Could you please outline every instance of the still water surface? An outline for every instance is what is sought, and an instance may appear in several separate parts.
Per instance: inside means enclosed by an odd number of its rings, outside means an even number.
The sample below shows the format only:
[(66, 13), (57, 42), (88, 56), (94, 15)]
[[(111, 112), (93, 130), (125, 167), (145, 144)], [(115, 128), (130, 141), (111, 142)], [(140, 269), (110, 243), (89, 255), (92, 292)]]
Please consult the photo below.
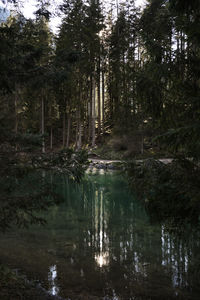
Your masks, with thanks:
[(46, 215), (48, 223), (45, 227), (34, 226), (26, 230), (18, 230), (2, 236), (0, 240), (0, 257), (11, 266), (22, 270), (31, 278), (39, 280), (50, 294), (60, 296), (68, 300), (88, 299), (121, 300), (135, 299), (139, 300), (154, 299), (200, 299), (199, 281), (200, 277), (200, 241), (198, 232), (186, 232), (185, 236), (180, 238), (166, 232), (163, 224), (155, 225), (151, 224), (143, 206), (128, 189), (126, 181), (121, 175), (115, 172), (93, 171), (85, 175), (83, 182), (79, 185), (71, 182), (64, 176), (52, 176), (51, 180), (57, 182), (60, 195), (64, 198), (64, 202), (51, 208)]

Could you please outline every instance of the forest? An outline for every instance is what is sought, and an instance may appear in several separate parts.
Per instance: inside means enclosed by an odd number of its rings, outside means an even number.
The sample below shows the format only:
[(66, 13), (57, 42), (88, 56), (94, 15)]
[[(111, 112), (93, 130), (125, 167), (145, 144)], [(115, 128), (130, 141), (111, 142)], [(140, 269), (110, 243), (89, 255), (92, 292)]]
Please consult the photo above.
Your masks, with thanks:
[(114, 137), (113, 146), (118, 150), (126, 150), (126, 156), (133, 156), (148, 150), (179, 154), (198, 159), (200, 151), (199, 122), (199, 94), (200, 90), (199, 75), (199, 17), (200, 5), (198, 0), (191, 1), (150, 0), (142, 12), (134, 6), (134, 1), (128, 1), (116, 9), (112, 4), (106, 9), (100, 1), (65, 1), (60, 7), (63, 17), (58, 34), (53, 34), (49, 26), (50, 13), (48, 9), (48, 2), (39, 1), (35, 19), (27, 19), (20, 13), (9, 18), (6, 23), (2, 23), (0, 29), (0, 61), (1, 77), (0, 81), (1, 93), (0, 97), (1, 113), (1, 144), (5, 144), (11, 135), (17, 145), (17, 137), (29, 138), (30, 136), (39, 135), (43, 137), (42, 152), (72, 147), (78, 149), (99, 146), (107, 143), (110, 137)]
[[(190, 273), (195, 269), (194, 277), (187, 279), (186, 270), (177, 287), (182, 291), (162, 299), (194, 299), (200, 292), (196, 287), (200, 275), (194, 266), (196, 257), (192, 247), (194, 240), (184, 244), (180, 237), (191, 230), (191, 238), (198, 235), (200, 211), (200, 62), (200, 0), (147, 0), (143, 8), (137, 6), (136, 1), (64, 0), (57, 5), (56, 12), (51, 10), (53, 1), (37, 0), (33, 18), (26, 18), (22, 10), (16, 9), (21, 0), (9, 0), (12, 9), (10, 16), (0, 23), (0, 227), (0, 238), (7, 239), (5, 233), (14, 228), (25, 228), (36, 224), (43, 225), (47, 223), (40, 213), (50, 209), (49, 228), (57, 215), (61, 226), (66, 223), (73, 230), (79, 228), (80, 246), (76, 240), (72, 246), (67, 240), (63, 247), (68, 249), (60, 258), (77, 252), (87, 240), (87, 254), (92, 250), (94, 271), (97, 265), (106, 267), (109, 252), (116, 253), (116, 261), (121, 262), (116, 251), (120, 250), (126, 263), (126, 251), (132, 255), (134, 241), (140, 240), (141, 249), (144, 245), (141, 235), (141, 224), (133, 221), (132, 217), (138, 218), (137, 211), (145, 224), (148, 215), (151, 224), (158, 223), (162, 225), (155, 241), (162, 241), (158, 255), (162, 265), (162, 255), (169, 265), (168, 255), (173, 252), (171, 259), (176, 267), (188, 269)], [(92, 158), (117, 161), (123, 164), (123, 181), (115, 175), (106, 175), (109, 181), (96, 177), (88, 179), (86, 174)], [(0, 255), (0, 298), (6, 299), (58, 299), (59, 294), (32, 296), (28, 294), (21, 298), (17, 298), (9, 292), (11, 286), (18, 290), (24, 280), (13, 283), (12, 275), (2, 264), (4, 251)], [(140, 280), (134, 279), (138, 286), (138, 299), (131, 289), (126, 291), (131, 299), (158, 300), (160, 296), (142, 294), (138, 281), (147, 277), (154, 283), (153, 270), (143, 271), (152, 263), (140, 262), (140, 252), (134, 252), (134, 270), (141, 268)], [(121, 289), (117, 298), (113, 290), (113, 298), (95, 298), (73, 295), (70, 299), (126, 299)], [(133, 204), (125, 191), (125, 182), (140, 202)], [(61, 22), (56, 32), (51, 29), (51, 19), (59, 15)], [(46, 251), (48, 258), (61, 250), (57, 247)], [(59, 212), (61, 203), (65, 203), (66, 215)], [(118, 250), (109, 244), (112, 238), (118, 245)], [(151, 234), (152, 226), (146, 239), (152, 246)], [(117, 227), (118, 221), (123, 223), (124, 233)], [(84, 278), (84, 267), (77, 278)], [(120, 185), (124, 186), (117, 197), (115, 190), (119, 190)], [(86, 213), (93, 221), (86, 223)], [(114, 264), (114, 254), (110, 255), (109, 260)], [(96, 234), (92, 238), (91, 223)], [(103, 230), (109, 235), (110, 239), (102, 234)], [(71, 292), (66, 295), (64, 289), (60, 295), (69, 296)], [(119, 197), (121, 191), (125, 201)], [(135, 227), (134, 236), (130, 228)], [(174, 235), (179, 238), (174, 243)], [(118, 234), (123, 241), (119, 243)], [(194, 247), (199, 248), (197, 240)], [(80, 235), (82, 226), (85, 231)], [(74, 261), (72, 256), (70, 268)], [(182, 254), (187, 250), (187, 255)]]

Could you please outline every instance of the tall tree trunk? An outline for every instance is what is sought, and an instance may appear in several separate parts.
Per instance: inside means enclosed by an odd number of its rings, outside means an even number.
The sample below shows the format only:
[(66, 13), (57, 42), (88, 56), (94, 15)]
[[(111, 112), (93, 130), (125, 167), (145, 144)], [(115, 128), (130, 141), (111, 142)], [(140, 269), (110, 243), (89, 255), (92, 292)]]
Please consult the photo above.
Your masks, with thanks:
[(88, 116), (89, 114), (89, 118), (88, 122), (89, 120), (88, 135), (88, 141), (90, 145), (92, 134), (92, 124), (93, 108), (93, 77), (94, 76), (90, 75), (90, 101), (88, 107), (89, 112)]
[(79, 100), (78, 115), (78, 125), (77, 123), (78, 131), (78, 136), (77, 145), (77, 149), (80, 150), (82, 146), (82, 129), (81, 114), (81, 105), (83, 105), (82, 102), (82, 93), (81, 86), (82, 86), (80, 82), (79, 87)]
[(15, 90), (14, 104), (15, 108), (15, 123), (14, 130), (17, 135), (18, 131), (18, 103), (17, 90)]
[(42, 91), (41, 104), (41, 126), (42, 142), (42, 153), (45, 153), (45, 139), (44, 135), (45, 131), (45, 106), (44, 95), (44, 91)]
[(183, 54), (184, 47), (184, 43), (183, 38), (184, 40), (183, 35), (183, 33), (181, 29), (180, 34), (180, 46), (181, 54)]
[(138, 51), (137, 56), (138, 62), (138, 66), (141, 67), (140, 53), (140, 42), (138, 37), (138, 50), (137, 48)]
[(63, 148), (65, 148), (65, 144), (66, 134), (66, 115), (65, 110), (64, 108), (63, 115)]
[(96, 126), (95, 121), (96, 115), (95, 111), (96, 97), (96, 87), (95, 78), (93, 78), (93, 86), (92, 91), (93, 91), (92, 95), (93, 93), (92, 98), (92, 147), (96, 146), (95, 145), (95, 124)]
[(172, 60), (172, 31), (170, 31), (170, 44), (169, 51), (170, 59), (170, 63)]
[(100, 57), (99, 55), (98, 68), (98, 81), (97, 85), (98, 91), (97, 89), (98, 95), (98, 134), (100, 137), (101, 131), (101, 88), (100, 79), (101, 81), (100, 66), (101, 62), (100, 61)]
[(51, 125), (50, 134), (50, 148), (52, 151), (53, 147), (53, 129)]
[(105, 117), (105, 84), (104, 71), (104, 67), (103, 65), (102, 72), (102, 132), (104, 135), (104, 131)]
[(86, 143), (87, 143), (88, 139), (88, 122), (87, 124), (88, 116), (88, 107), (87, 96), (84, 92), (84, 98), (83, 96), (84, 102), (84, 107), (83, 116), (84, 114), (82, 122), (83, 130), (83, 142)]
[[(15, 116), (14, 123), (14, 131), (16, 135), (18, 132), (18, 98), (17, 91), (17, 87), (15, 86), (14, 101), (14, 112)], [(16, 142), (15, 148), (16, 152), (18, 148), (18, 145)]]
[(67, 135), (66, 144), (66, 148), (69, 148), (70, 135), (71, 123), (71, 119), (69, 114), (68, 113), (67, 126)]
[(116, 0), (116, 4), (117, 12), (117, 17), (118, 19), (119, 11), (119, 2), (120, 1)]
[(79, 118), (79, 123), (78, 134), (77, 149), (80, 150), (82, 146), (82, 124), (80, 119)]
[(78, 146), (79, 129), (79, 125), (80, 121), (79, 117), (79, 113), (77, 110), (76, 115), (76, 122), (77, 120), (76, 125), (76, 130), (75, 145), (76, 150)]
[(179, 54), (180, 50), (180, 32), (177, 32), (177, 37), (176, 35), (177, 39), (177, 51)]
[(141, 137), (141, 154), (144, 154), (144, 136), (142, 132)]

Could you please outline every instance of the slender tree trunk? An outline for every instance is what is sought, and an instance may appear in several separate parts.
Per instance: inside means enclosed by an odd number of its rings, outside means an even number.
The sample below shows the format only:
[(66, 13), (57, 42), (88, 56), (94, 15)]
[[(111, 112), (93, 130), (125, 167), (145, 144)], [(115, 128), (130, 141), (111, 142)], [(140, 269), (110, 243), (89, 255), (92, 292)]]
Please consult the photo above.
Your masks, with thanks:
[[(17, 87), (15, 86), (14, 101), (14, 112), (15, 116), (14, 125), (14, 131), (16, 135), (18, 132), (18, 98), (17, 91)], [(15, 149), (17, 152), (18, 146), (16, 142)]]
[(181, 55), (183, 52), (184, 46), (183, 37), (183, 33), (181, 29), (180, 36), (180, 43)]
[(88, 92), (86, 92), (84, 97), (85, 101), (84, 117), (83, 122), (83, 129), (84, 143), (86, 143), (87, 144), (89, 139), (88, 134), (89, 122), (88, 124), (89, 116), (89, 112), (87, 98), (88, 100)]
[(66, 144), (66, 148), (69, 148), (70, 135), (71, 123), (71, 119), (69, 114), (68, 113), (67, 127), (67, 137)]
[(80, 80), (79, 85), (79, 99), (78, 116), (78, 125), (77, 123), (78, 131), (78, 136), (77, 145), (77, 149), (80, 150), (82, 146), (82, 127), (81, 112), (81, 108), (83, 104), (82, 86), (82, 82)]
[(75, 144), (75, 148), (78, 148), (78, 144), (79, 130), (79, 125), (80, 121), (79, 116), (79, 112), (76, 112), (76, 120), (77, 120), (76, 124), (77, 122), (76, 127), (76, 133)]
[(137, 56), (138, 62), (138, 66), (141, 67), (140, 53), (140, 42), (138, 37), (138, 58)]
[(118, 19), (119, 11), (119, 2), (120, 1), (116, 0), (116, 4), (117, 12), (117, 17)]
[(141, 139), (141, 154), (145, 153), (144, 152), (144, 137), (142, 132)]
[(104, 131), (105, 117), (105, 84), (104, 71), (104, 67), (103, 65), (102, 74), (102, 132), (104, 135)]
[(92, 125), (93, 109), (93, 77), (94, 76), (90, 75), (90, 100), (88, 108), (89, 112), (89, 123), (88, 134), (89, 138), (88, 141), (90, 145), (92, 134)]
[(177, 32), (177, 51), (179, 54), (180, 50), (180, 39), (179, 34), (181, 33)]
[(170, 63), (172, 60), (172, 30), (170, 33), (170, 47), (169, 51), (170, 59)]
[(53, 129), (51, 125), (50, 134), (50, 148), (52, 151), (53, 147)]
[(45, 153), (45, 139), (44, 135), (45, 131), (45, 120), (44, 122), (45, 116), (45, 110), (44, 91), (42, 91), (41, 104), (41, 133), (43, 137), (42, 138), (42, 153)]
[(95, 145), (95, 121), (96, 115), (95, 111), (96, 97), (96, 87), (95, 78), (93, 78), (93, 87), (92, 91), (93, 89), (92, 104), (92, 147), (96, 146)]
[(65, 148), (65, 144), (66, 134), (66, 114), (64, 109), (63, 116), (63, 148)]
[(85, 91), (84, 94), (84, 109), (83, 114), (84, 114), (82, 122), (83, 128), (83, 142), (86, 143), (87, 143), (88, 138), (87, 133), (88, 135), (88, 129), (87, 131), (88, 127), (87, 121), (88, 119), (88, 109), (87, 104), (88, 106), (87, 100), (86, 102), (87, 96), (85, 95)]
[(80, 150), (82, 146), (82, 126), (81, 121), (79, 118), (79, 123), (78, 134), (77, 149)]
[(100, 57), (99, 55), (98, 68), (98, 87), (97, 85), (98, 91), (98, 133), (99, 137), (101, 133), (101, 88), (100, 79), (101, 81), (100, 66), (101, 62), (100, 61)]
[(14, 130), (17, 135), (18, 132), (18, 101), (17, 94), (17, 90), (15, 90), (14, 104), (15, 108), (15, 123)]

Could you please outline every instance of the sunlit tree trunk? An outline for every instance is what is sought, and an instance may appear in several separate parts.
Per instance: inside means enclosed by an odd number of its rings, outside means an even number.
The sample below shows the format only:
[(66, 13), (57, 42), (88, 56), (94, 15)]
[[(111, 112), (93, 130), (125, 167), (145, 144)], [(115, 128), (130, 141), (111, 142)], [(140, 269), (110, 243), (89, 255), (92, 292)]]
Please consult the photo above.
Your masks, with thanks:
[(99, 137), (101, 133), (101, 86), (100, 79), (101, 81), (100, 65), (101, 61), (100, 63), (100, 57), (99, 55), (98, 68), (98, 80), (97, 87), (98, 103), (98, 133)]
[(95, 107), (96, 105), (96, 87), (95, 78), (93, 78), (93, 83), (92, 87), (93, 85), (92, 92), (92, 147), (96, 146), (95, 145), (95, 127), (96, 119), (95, 121), (96, 117)]
[(104, 67), (103, 65), (102, 72), (102, 133), (104, 133), (105, 115), (105, 80), (104, 71)]

